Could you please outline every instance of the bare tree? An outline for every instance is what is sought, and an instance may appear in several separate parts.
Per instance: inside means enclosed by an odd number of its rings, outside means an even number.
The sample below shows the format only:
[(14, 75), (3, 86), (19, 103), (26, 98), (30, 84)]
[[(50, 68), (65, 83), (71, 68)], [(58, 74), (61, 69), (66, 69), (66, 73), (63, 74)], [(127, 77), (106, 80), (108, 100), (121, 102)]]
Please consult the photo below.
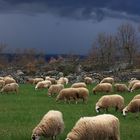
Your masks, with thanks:
[(94, 44), (91, 50), (90, 49), (90, 53), (89, 55), (91, 60), (92, 58), (92, 62), (101, 67), (102, 68), (108, 68), (114, 63), (115, 59), (115, 54), (116, 44), (116, 40), (115, 36), (111, 35), (108, 35), (104, 33), (100, 33), (97, 37), (97, 38), (94, 42)]
[(121, 25), (120, 25), (118, 29), (117, 40), (119, 49), (122, 57), (123, 57), (123, 61), (126, 60), (127, 60), (130, 65), (134, 64), (133, 63), (133, 60), (137, 49), (138, 47), (137, 35), (135, 29), (132, 25), (133, 24), (126, 23)]

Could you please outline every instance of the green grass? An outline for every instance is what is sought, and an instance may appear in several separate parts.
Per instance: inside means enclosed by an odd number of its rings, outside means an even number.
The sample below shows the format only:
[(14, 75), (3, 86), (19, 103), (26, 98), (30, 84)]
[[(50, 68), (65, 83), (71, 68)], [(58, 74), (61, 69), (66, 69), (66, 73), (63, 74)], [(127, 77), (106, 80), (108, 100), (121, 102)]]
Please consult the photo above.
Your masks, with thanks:
[[(9, 93), (10, 94), (0, 94), (0, 140), (30, 140), (31, 138), (31, 134), (33, 129), (39, 122), (45, 113), (52, 109), (56, 110), (60, 110), (63, 114), (65, 125), (65, 129), (63, 133), (59, 136), (59, 140), (64, 140), (68, 132), (71, 130), (78, 119), (83, 116), (92, 116), (97, 115), (94, 108), (95, 108), (95, 104), (97, 101), (102, 95), (101, 93), (96, 95), (93, 95), (91, 91), (94, 85), (88, 87), (90, 91), (90, 94), (89, 99), (87, 104), (83, 104), (81, 101), (77, 104), (73, 103), (69, 104), (64, 103), (63, 101), (59, 102), (55, 102), (55, 98), (49, 97), (47, 95), (47, 90), (41, 90), (35, 91), (33, 85), (27, 85), (23, 84), (25, 85), (20, 85), (20, 91), (18, 95)], [(119, 118), (120, 122), (120, 124), (121, 140), (139, 140), (140, 138), (140, 117), (138, 118), (135, 117), (135, 114), (129, 113), (125, 119), (120, 112), (115, 112), (115, 110), (110, 108), (109, 113), (113, 114)], [(129, 102), (135, 95), (139, 93), (139, 90), (132, 93), (121, 93), (125, 100), (125, 104), (129, 103)], [(45, 140), (43, 137), (41, 140)]]

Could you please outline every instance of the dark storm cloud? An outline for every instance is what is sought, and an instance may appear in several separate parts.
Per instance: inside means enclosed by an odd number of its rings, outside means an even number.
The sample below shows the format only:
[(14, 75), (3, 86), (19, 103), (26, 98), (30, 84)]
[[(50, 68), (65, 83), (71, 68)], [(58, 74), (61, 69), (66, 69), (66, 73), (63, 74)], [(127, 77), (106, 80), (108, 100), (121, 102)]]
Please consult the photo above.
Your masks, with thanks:
[(95, 19), (99, 21), (100, 21), (107, 17), (122, 18), (130, 19), (135, 20), (139, 20), (140, 12), (140, 1), (138, 0), (0, 0), (0, 11), (3, 12), (16, 12), (31, 13), (36, 14), (42, 12), (49, 12), (59, 16), (72, 18), (77, 19)]

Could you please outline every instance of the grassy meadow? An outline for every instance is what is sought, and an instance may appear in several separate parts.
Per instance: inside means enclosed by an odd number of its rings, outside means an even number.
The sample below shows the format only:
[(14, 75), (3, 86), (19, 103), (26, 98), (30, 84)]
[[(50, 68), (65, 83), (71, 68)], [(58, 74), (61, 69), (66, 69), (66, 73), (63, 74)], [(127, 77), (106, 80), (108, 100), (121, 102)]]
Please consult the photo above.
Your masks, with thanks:
[[(103, 94), (93, 95), (92, 93), (92, 89), (95, 85), (88, 86), (90, 93), (89, 99), (87, 104), (83, 104), (81, 100), (76, 105), (73, 101), (71, 104), (67, 104), (62, 101), (58, 102), (55, 102), (55, 98), (53, 97), (48, 97), (47, 94), (47, 89), (46, 89), (35, 91), (33, 85), (22, 84), (21, 86), (20, 84), (19, 94), (0, 94), (0, 140), (30, 140), (33, 128), (37, 125), (42, 118), (44, 114), (50, 110), (54, 109), (55, 110), (60, 110), (63, 114), (65, 125), (65, 129), (63, 133), (58, 137), (59, 140), (63, 140), (65, 139), (67, 134), (73, 127), (78, 119), (83, 116), (92, 116), (97, 115), (94, 108), (95, 108), (95, 104), (97, 101), (102, 95)], [(140, 138), (140, 115), (137, 119), (134, 114), (130, 113), (129, 112), (125, 119), (120, 112), (115, 112), (115, 110), (110, 108), (109, 113), (113, 114), (119, 118), (120, 122), (120, 126), (121, 140), (139, 140)], [(132, 93), (119, 93), (124, 97), (125, 101), (125, 104), (129, 103), (129, 102), (136, 94), (140, 93), (139, 90)], [(41, 140), (45, 140), (43, 137)], [(100, 114), (105, 112), (102, 111)]]

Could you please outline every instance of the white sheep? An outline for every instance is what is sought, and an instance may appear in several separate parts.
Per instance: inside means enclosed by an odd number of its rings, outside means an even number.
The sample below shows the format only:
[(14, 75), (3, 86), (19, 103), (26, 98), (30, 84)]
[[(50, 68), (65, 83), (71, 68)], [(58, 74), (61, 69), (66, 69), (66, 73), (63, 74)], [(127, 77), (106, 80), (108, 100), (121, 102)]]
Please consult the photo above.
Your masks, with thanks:
[(73, 88), (77, 88), (82, 87), (86, 88), (86, 84), (83, 82), (77, 82), (79, 83), (75, 83), (70, 86)]
[(93, 93), (96, 94), (96, 92), (108, 92), (108, 93), (112, 92), (112, 84), (108, 83), (101, 83), (97, 85), (93, 88)]
[(8, 84), (12, 83), (16, 83), (16, 80), (14, 78), (7, 76), (5, 78), (4, 76), (5, 85)]
[(33, 80), (33, 84), (38, 84), (36, 83), (40, 82), (45, 80), (42, 78), (34, 78)]
[(100, 98), (96, 104), (95, 109), (98, 114), (99, 112), (99, 111), (102, 107), (102, 109), (106, 109), (107, 112), (108, 110), (108, 108), (111, 107), (115, 107), (116, 111), (119, 109), (121, 112), (124, 106), (124, 98), (122, 96), (115, 94), (113, 95), (105, 95)]
[(47, 80), (51, 81), (52, 84), (57, 84), (57, 82), (55, 78), (52, 78), (48, 76), (47, 77), (46, 75), (45, 80)]
[(78, 92), (77, 91), (78, 95), (77, 93), (78, 96), (77, 97), (78, 99), (82, 99), (84, 103), (85, 102), (86, 103), (88, 99), (89, 94), (89, 90), (86, 88), (80, 87), (82, 88), (77, 88)]
[(68, 100), (69, 104), (71, 100), (75, 100), (75, 101), (77, 105), (78, 91), (76, 88), (64, 88), (66, 89), (62, 89), (59, 93), (56, 98), (56, 101), (60, 100), (64, 100), (66, 103)]
[(122, 92), (129, 91), (127, 86), (125, 85), (127, 84), (122, 84), (116, 83), (114, 86), (115, 90), (118, 92)]
[(67, 85), (69, 81), (68, 78), (64, 77), (60, 77), (57, 82), (57, 84), (66, 84)]
[(134, 83), (130, 91), (132, 92), (137, 89), (140, 89), (140, 81), (135, 83)]
[(9, 83), (11, 84), (6, 84), (1, 90), (1, 92), (6, 92), (6, 93), (10, 92), (14, 92), (18, 93), (19, 85), (16, 83)]
[(110, 77), (105, 77), (107, 78), (102, 79), (100, 83), (108, 83), (113, 84), (114, 82), (114, 78)]
[(130, 91), (134, 84), (138, 82), (140, 82), (140, 80), (135, 79), (130, 81), (129, 82), (128, 88), (129, 90)]
[(58, 94), (64, 87), (64, 85), (60, 84), (53, 84), (55, 85), (51, 85), (48, 90), (48, 95), (51, 96), (54, 94)]
[(43, 81), (41, 81), (36, 84), (35, 89), (36, 91), (38, 89), (49, 88), (51, 84), (51, 81), (47, 80)]
[(44, 116), (38, 125), (33, 129), (31, 138), (33, 139), (31, 140), (39, 140), (41, 136), (44, 136), (46, 138), (51, 138), (56, 140), (56, 136), (63, 132), (64, 128), (64, 124), (63, 117), (62, 113), (59, 111), (51, 110), (46, 114)]
[(125, 115), (129, 112), (136, 113), (140, 112), (140, 99), (134, 99), (131, 101), (130, 102), (123, 110), (123, 116), (127, 116)]
[(113, 115), (109, 114), (102, 114), (104, 115), (100, 115), (92, 117), (84, 117), (80, 118), (71, 131), (67, 134), (67, 138), (64, 140), (120, 140), (120, 126), (119, 119)]
[(84, 80), (85, 83), (88, 84), (92, 84), (93, 82), (92, 78), (90, 77), (85, 77)]

